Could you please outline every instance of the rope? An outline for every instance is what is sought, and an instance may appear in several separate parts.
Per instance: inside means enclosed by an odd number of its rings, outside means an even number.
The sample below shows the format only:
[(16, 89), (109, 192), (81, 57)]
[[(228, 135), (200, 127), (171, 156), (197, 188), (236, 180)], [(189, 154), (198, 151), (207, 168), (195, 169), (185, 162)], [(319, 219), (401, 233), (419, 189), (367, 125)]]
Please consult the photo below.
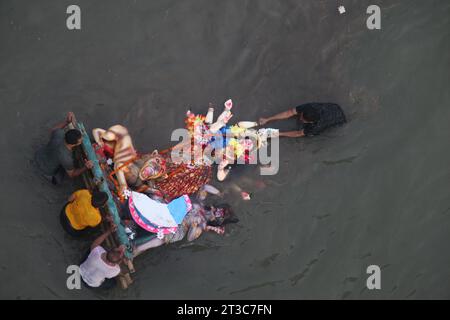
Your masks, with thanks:
[(125, 199), (124, 195), (120, 192), (119, 193), (120, 189), (119, 182), (113, 176), (118, 172), (135, 161), (136, 160), (141, 157), (138, 153), (137, 155), (120, 166), (112, 171), (108, 176), (108, 177), (113, 183), (116, 189), (117, 193), (119, 197), (120, 202), (122, 203), (126, 200)]

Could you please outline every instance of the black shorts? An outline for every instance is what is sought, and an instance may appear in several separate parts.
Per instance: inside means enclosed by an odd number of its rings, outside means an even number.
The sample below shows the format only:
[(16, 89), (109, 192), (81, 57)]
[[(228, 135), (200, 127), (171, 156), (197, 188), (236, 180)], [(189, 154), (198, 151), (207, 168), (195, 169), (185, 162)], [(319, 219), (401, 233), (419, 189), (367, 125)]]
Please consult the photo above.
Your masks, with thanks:
[(87, 284), (83, 279), (81, 276), (81, 282), (83, 286), (89, 289), (97, 291), (98, 290), (104, 291), (105, 290), (110, 290), (116, 287), (117, 283), (117, 282), (116, 278), (106, 278), (104, 282), (98, 287), (92, 287)]

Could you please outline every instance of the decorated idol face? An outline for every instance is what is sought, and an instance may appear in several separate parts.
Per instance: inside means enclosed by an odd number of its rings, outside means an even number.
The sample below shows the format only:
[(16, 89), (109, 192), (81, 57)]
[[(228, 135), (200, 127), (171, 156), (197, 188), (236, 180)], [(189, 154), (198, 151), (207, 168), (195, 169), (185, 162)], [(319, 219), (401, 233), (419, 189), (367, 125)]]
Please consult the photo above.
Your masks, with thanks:
[(163, 160), (159, 157), (155, 157), (146, 162), (144, 166), (141, 169), (140, 174), (140, 178), (143, 180), (155, 179), (161, 176), (165, 173), (165, 166)]
[(239, 138), (239, 142), (245, 150), (253, 150), (259, 148), (259, 136), (257, 131), (253, 129), (245, 129), (244, 131), (240, 132), (238, 136)]
[(239, 142), (245, 150), (252, 150), (254, 148), (254, 144), (252, 140), (251, 139), (243, 138), (245, 139), (240, 139)]

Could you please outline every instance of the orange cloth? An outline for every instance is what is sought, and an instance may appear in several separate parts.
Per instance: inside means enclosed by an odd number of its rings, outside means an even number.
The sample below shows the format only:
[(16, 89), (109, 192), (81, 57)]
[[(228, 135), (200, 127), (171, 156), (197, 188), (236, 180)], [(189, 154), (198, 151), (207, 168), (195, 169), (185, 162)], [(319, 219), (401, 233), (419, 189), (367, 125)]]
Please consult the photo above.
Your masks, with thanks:
[(65, 211), (68, 219), (72, 227), (77, 230), (82, 230), (88, 227), (95, 227), (102, 221), (100, 211), (96, 208), (92, 206), (91, 202), (92, 196), (89, 190), (84, 189), (75, 192), (72, 196), (73, 196), (74, 200), (67, 204)]

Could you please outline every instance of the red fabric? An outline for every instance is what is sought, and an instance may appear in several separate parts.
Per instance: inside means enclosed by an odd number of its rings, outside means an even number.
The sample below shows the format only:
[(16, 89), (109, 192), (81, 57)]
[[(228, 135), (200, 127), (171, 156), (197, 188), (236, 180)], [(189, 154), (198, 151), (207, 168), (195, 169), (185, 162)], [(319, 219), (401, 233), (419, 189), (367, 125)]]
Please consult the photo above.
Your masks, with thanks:
[(106, 157), (111, 158), (111, 159), (114, 158), (114, 149), (109, 146), (110, 145), (104, 144), (103, 147), (103, 151)]
[(156, 189), (160, 190), (168, 200), (174, 199), (186, 194), (188, 195), (196, 192), (204, 185), (208, 183), (211, 177), (211, 166), (191, 166), (184, 164), (178, 164), (169, 163), (168, 168), (168, 177), (160, 181), (155, 184)]

